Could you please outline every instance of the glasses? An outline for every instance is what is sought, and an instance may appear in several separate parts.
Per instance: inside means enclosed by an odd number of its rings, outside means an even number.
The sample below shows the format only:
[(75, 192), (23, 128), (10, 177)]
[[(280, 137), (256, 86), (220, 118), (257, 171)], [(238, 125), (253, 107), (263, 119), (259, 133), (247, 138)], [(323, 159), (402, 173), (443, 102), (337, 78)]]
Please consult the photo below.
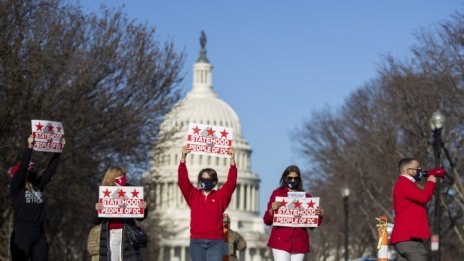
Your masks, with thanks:
[(289, 181), (299, 181), (300, 179), (300, 177), (287, 177), (285, 178)]

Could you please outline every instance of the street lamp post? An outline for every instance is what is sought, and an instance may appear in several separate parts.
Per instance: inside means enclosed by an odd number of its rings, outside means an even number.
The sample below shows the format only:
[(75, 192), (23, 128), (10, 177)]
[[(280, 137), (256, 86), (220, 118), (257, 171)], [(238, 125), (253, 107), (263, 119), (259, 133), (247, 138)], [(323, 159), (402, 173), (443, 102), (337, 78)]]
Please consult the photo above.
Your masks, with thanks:
[(347, 261), (348, 261), (349, 257), (348, 240), (349, 236), (348, 219), (348, 200), (350, 192), (350, 191), (348, 187), (345, 187), (341, 189), (341, 193), (343, 198), (344, 212), (344, 260)]
[[(434, 161), (435, 168), (440, 167), (441, 163), (441, 157), (442, 143), (441, 134), (443, 127), (445, 119), (444, 115), (438, 110), (431, 115), (430, 121), (430, 125), (432, 132), (432, 144), (434, 155), (435, 163)], [(431, 250), (436, 251), (434, 255), (434, 261), (441, 261), (440, 245), (441, 237), (441, 208), (440, 204), (441, 198), (441, 180), (437, 179), (436, 183), (435, 200), (434, 233), (434, 237), (438, 239), (436, 243), (436, 247)]]

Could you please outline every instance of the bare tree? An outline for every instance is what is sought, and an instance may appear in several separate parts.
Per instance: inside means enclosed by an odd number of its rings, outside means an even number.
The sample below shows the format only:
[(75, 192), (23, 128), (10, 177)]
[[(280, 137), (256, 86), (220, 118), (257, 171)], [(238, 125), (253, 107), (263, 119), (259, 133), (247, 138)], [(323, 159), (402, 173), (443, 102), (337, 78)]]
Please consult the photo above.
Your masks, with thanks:
[[(391, 222), (394, 216), (392, 206), (391, 191), (398, 174), (396, 167), (398, 160), (407, 156), (416, 156), (425, 167), (433, 167), (433, 153), (430, 143), (431, 132), (429, 128), (429, 118), (438, 107), (447, 116), (446, 127), (443, 133), (444, 141), (443, 148), (445, 156), (443, 162), (448, 173), (443, 181), (444, 189), (440, 206), (445, 210), (442, 219), (442, 256), (444, 260), (452, 260), (463, 255), (462, 247), (464, 236), (464, 224), (462, 216), (464, 205), (463, 163), (460, 159), (463, 154), (464, 137), (463, 132), (464, 120), (464, 15), (456, 14), (451, 19), (432, 31), (421, 31), (417, 36), (417, 44), (411, 48), (412, 58), (405, 61), (388, 56), (376, 79), (354, 92), (339, 110), (326, 109), (312, 115), (299, 131), (301, 152), (310, 159), (310, 167), (315, 170), (307, 174), (313, 182), (309, 189), (313, 194), (321, 196), (325, 206), (328, 207), (327, 216), (335, 215), (335, 218), (326, 218), (326, 225), (313, 242), (313, 252), (317, 257), (338, 256), (340, 252), (343, 219), (339, 189), (347, 184), (353, 192), (350, 196), (351, 213), (350, 218), (350, 250), (353, 257), (369, 254), (376, 255), (376, 240), (375, 217), (386, 214)], [(430, 204), (430, 221), (433, 222), (434, 206)], [(332, 242), (331, 246), (327, 246), (326, 241)]]
[[(67, 142), (62, 161), (54, 178), (47, 189), (48, 202), (47, 235), (49, 239), (51, 260), (82, 260), (85, 256), (85, 239), (91, 224), (91, 218), (97, 195), (97, 187), (106, 168), (112, 165), (122, 165), (132, 170), (131, 179), (138, 180), (141, 170), (147, 168), (153, 145), (161, 142), (170, 135), (158, 135), (163, 117), (179, 99), (179, 84), (184, 55), (176, 53), (172, 42), (161, 43), (156, 36), (154, 28), (129, 20), (122, 10), (110, 10), (102, 7), (101, 14), (85, 14), (79, 7), (60, 0), (33, 1), (13, 0), (0, 1), (0, 113), (0, 159), (4, 169), (14, 164), (25, 145), (26, 139), (31, 131), (30, 119), (58, 120), (64, 124)], [(0, 217), (0, 226), (6, 231), (9, 225), (10, 208), (7, 193), (8, 179), (5, 173), (0, 180), (0, 206), (2, 210)], [(9, 234), (3, 233), (0, 249), (0, 259), (6, 259)], [(35, 160), (44, 165), (48, 156), (44, 153), (34, 153)]]

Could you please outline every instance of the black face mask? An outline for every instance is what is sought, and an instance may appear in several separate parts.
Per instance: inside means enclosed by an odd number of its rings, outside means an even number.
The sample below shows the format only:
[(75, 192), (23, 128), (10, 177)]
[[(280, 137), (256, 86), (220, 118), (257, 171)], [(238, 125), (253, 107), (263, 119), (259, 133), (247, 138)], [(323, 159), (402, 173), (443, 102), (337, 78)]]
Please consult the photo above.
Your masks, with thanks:
[(207, 190), (205, 191), (212, 190), (215, 186), (215, 182), (211, 179), (203, 179), (205, 180), (201, 180), (200, 186), (202, 190)]
[(417, 168), (416, 171), (416, 176), (415, 174), (414, 179), (417, 181), (415, 182), (420, 182), (418, 181), (422, 180), (422, 178), (426, 176), (426, 171), (423, 170), (419, 168)]
[(300, 181), (299, 177), (293, 179), (289, 178), (286, 178), (286, 183), (288, 187), (288, 188), (293, 189), (294, 189), (298, 188)]

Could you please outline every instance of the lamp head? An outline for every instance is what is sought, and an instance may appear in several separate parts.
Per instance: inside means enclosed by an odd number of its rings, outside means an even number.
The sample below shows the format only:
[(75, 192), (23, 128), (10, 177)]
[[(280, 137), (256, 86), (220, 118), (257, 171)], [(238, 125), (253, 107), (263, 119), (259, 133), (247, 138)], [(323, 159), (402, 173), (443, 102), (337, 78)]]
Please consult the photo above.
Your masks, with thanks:
[(443, 128), (445, 120), (445, 116), (438, 110), (432, 114), (432, 115), (430, 119), (430, 126), (432, 130), (433, 131), (438, 130)]

